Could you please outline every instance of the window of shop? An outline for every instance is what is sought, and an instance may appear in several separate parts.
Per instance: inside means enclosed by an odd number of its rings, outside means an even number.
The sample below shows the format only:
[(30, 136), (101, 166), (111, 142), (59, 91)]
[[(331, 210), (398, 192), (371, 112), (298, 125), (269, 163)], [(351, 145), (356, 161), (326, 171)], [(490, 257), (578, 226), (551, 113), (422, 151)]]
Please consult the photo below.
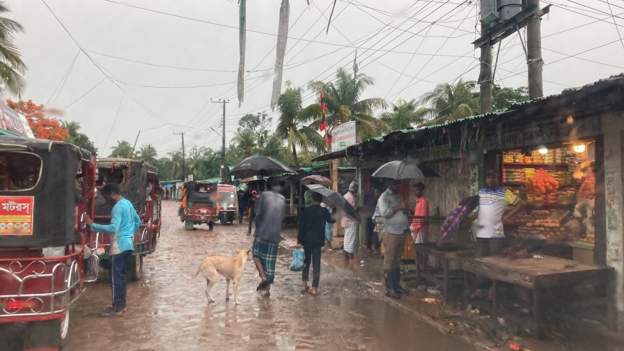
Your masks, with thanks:
[(36, 186), (41, 176), (42, 161), (41, 158), (34, 154), (19, 152), (0, 152), (0, 191), (23, 191), (32, 189)]
[(580, 141), (578, 142), (538, 148), (533, 150), (511, 150), (503, 153), (503, 182), (505, 186), (519, 195), (527, 204), (527, 210), (516, 215), (509, 227), (509, 232), (514, 239), (525, 240), (537, 240), (552, 244), (564, 245), (573, 249), (575, 259), (592, 263), (595, 229), (594, 211), (595, 203), (595, 141)]

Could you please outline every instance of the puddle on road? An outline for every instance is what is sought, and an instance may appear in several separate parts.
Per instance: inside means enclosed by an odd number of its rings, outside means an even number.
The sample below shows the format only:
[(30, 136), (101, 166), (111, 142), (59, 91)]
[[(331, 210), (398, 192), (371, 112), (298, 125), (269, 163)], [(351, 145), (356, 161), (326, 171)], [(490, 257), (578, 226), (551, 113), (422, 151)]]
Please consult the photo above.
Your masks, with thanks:
[(110, 305), (110, 290), (104, 282), (91, 285), (72, 311), (72, 324), (66, 350), (83, 350), (89, 348), (101, 350), (317, 350), (473, 350), (470, 346), (449, 335), (445, 335), (419, 321), (412, 315), (389, 304), (383, 299), (371, 297), (365, 284), (341, 270), (327, 269), (322, 273), (320, 296), (314, 297), (301, 294), (300, 272), (289, 272), (290, 255), (286, 251), (278, 257), (276, 282), (270, 299), (260, 298), (255, 291), (258, 277), (249, 261), (241, 282), (240, 305), (225, 302), (225, 281), (219, 282), (212, 291), (217, 303), (208, 304), (204, 292), (205, 282), (194, 274), (200, 261), (208, 254), (232, 254), (236, 249), (249, 247), (251, 243), (244, 226), (216, 226), (213, 233), (204, 228), (186, 232), (177, 218), (175, 205), (169, 202), (164, 204), (165, 223), (157, 251), (145, 260), (144, 282), (130, 284), (128, 294), (129, 313), (123, 318), (103, 319), (98, 317), (99, 312)]

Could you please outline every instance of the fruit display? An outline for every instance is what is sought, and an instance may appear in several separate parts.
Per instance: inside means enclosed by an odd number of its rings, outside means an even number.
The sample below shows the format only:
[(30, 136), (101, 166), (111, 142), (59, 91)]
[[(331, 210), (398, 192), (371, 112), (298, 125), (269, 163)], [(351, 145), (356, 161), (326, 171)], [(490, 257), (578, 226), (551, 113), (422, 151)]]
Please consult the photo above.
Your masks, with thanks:
[(542, 240), (555, 240), (564, 241), (568, 239), (568, 234), (566, 228), (560, 224), (567, 215), (569, 211), (553, 209), (551, 210), (530, 210), (515, 216), (514, 221), (515, 230), (513, 232), (514, 236), (526, 239), (530, 238)]
[(595, 177), (587, 170), (592, 161), (588, 159), (588, 154), (573, 150), (573, 148), (564, 146), (559, 148), (537, 149), (530, 151), (518, 150), (503, 153), (503, 181), (505, 186), (516, 194), (529, 205), (523, 213), (516, 214), (507, 228), (511, 236), (520, 239), (533, 239), (560, 242), (580, 242), (592, 244), (594, 240), (593, 217), (577, 215), (575, 210), (580, 199), (590, 200), (595, 198)]
[(535, 176), (529, 179), (528, 178), (527, 187), (528, 192), (532, 193), (546, 196), (550, 194), (555, 193), (558, 189), (560, 184), (550, 173), (543, 169), (537, 169), (535, 175)]

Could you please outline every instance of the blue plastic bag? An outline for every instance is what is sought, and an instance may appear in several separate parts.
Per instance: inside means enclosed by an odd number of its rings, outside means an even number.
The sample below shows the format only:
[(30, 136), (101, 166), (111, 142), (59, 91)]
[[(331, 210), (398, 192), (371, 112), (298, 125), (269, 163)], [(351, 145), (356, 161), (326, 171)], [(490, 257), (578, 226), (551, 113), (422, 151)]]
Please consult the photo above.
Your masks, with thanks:
[(305, 254), (303, 249), (301, 248), (297, 248), (292, 251), (292, 261), (289, 268), (292, 271), (300, 271), (302, 270), (304, 266)]

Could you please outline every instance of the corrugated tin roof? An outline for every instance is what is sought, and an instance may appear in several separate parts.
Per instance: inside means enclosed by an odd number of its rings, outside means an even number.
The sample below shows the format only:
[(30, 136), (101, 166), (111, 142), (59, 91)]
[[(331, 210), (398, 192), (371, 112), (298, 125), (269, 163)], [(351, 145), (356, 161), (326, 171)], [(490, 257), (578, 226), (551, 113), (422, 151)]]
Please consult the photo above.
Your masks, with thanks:
[(478, 121), (490, 118), (503, 118), (506, 116), (512, 116), (514, 112), (531, 107), (543, 105), (553, 100), (571, 96), (582, 93), (585, 91), (589, 92), (594, 88), (606, 87), (611, 83), (615, 83), (624, 86), (624, 74), (620, 74), (604, 79), (576, 88), (565, 89), (561, 93), (533, 99), (529, 101), (513, 105), (509, 108), (505, 110), (497, 111), (474, 115), (449, 121), (445, 121), (440, 123), (421, 126), (420, 128), (412, 129), (395, 130), (384, 135), (368, 139), (358, 144), (349, 147), (344, 154), (340, 153), (329, 153), (316, 158), (315, 160), (327, 160), (337, 158), (345, 157), (347, 153), (350, 153), (363, 144), (382, 143), (391, 137), (395, 135), (415, 134), (447, 127), (473, 121)]

